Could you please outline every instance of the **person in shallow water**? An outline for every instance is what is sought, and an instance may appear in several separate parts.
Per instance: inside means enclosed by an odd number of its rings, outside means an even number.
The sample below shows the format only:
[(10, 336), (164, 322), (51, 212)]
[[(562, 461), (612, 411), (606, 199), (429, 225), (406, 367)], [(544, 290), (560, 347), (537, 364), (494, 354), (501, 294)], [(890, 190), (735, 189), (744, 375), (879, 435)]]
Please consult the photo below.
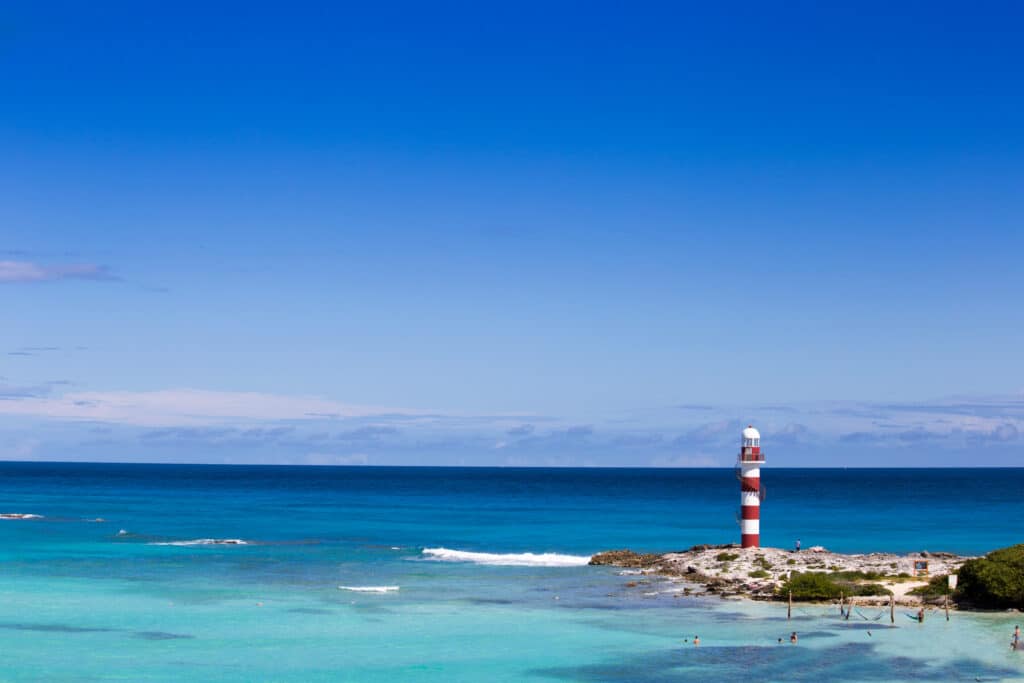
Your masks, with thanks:
[(693, 641), (694, 646), (699, 646), (700, 644), (700, 640), (699, 635), (695, 635)]
[(797, 632), (792, 632), (790, 636), (790, 642), (795, 645), (798, 641), (798, 637)]
[(924, 607), (920, 608), (917, 614), (917, 619), (919, 623), (923, 623), (924, 619)]

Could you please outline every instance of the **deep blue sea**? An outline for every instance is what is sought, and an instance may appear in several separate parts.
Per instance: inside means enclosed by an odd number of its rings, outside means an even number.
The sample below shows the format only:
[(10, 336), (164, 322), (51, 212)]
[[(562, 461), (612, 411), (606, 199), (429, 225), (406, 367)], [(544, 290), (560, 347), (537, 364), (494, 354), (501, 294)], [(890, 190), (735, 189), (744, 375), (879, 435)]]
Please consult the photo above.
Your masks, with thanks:
[[(838, 620), (829, 607), (801, 607), (795, 621), (786, 622), (783, 605), (678, 596), (678, 587), (655, 580), (636, 589), (614, 568), (586, 566), (590, 554), (612, 548), (663, 551), (738, 540), (739, 484), (729, 469), (554, 469), (295, 467), (0, 463), (0, 513), (33, 516), (0, 520), (0, 632), (4, 644), (0, 680), (465, 681), (500, 680), (597, 681), (738, 680), (753, 666), (761, 680), (1013, 680), (1024, 675), (1024, 657), (1005, 647), (1017, 614), (969, 614), (888, 628)], [(1024, 541), (1024, 469), (764, 469), (761, 544), (789, 548), (795, 541), (845, 552), (930, 550), (973, 554)], [(777, 639), (795, 628), (803, 633), (799, 646), (780, 646)], [(682, 642), (699, 633), (701, 648)]]

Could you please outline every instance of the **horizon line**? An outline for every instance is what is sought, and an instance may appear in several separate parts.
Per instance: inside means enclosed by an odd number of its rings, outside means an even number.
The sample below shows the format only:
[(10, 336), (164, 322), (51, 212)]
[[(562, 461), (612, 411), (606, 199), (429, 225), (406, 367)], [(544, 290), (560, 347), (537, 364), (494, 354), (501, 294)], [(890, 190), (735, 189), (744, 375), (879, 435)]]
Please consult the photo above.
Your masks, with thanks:
[[(691, 467), (598, 465), (592, 466), (499, 465), (428, 465), (366, 464), (262, 463), (210, 463), (176, 462), (114, 461), (14, 460), (0, 459), (0, 466), (15, 464), (56, 465), (119, 465), (142, 466), (245, 467), (274, 468), (326, 468), (349, 469), (482, 469), (519, 470), (671, 470), (675, 471), (698, 470), (733, 470), (734, 466), (713, 466)], [(1024, 469), (1024, 466), (989, 465), (975, 466), (962, 466), (940, 465), (934, 466), (788, 466), (770, 467), (767, 471), (798, 470), (1012, 470)]]

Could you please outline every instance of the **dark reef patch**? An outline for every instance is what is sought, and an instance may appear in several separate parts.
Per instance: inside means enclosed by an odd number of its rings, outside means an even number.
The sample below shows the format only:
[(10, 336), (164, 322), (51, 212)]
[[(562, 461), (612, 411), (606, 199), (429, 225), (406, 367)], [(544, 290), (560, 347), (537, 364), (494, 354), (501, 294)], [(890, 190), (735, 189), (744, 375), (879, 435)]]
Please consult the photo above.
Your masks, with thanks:
[(62, 624), (41, 624), (19, 623), (4, 622), (0, 624), (0, 628), (15, 630), (58, 633), (87, 633), (110, 632), (117, 630), (115, 629), (90, 627), (79, 627)]
[(157, 641), (161, 640), (192, 639), (196, 636), (185, 634), (178, 634), (160, 631), (139, 631), (134, 633), (134, 637), (149, 640), (153, 640)]
[(898, 680), (936, 681), (974, 680), (1001, 680), (1019, 675), (1018, 671), (967, 659), (937, 664), (925, 659), (906, 657), (885, 658), (877, 654), (873, 644), (848, 643), (823, 650), (812, 650), (784, 643), (770, 646), (717, 646), (683, 647), (632, 656), (584, 666), (534, 669), (529, 673), (561, 680), (591, 682), (621, 681), (658, 683), (672, 681), (734, 681), (748, 679), (751, 671), (756, 671), (759, 680), (811, 681), (846, 680), (887, 682)]

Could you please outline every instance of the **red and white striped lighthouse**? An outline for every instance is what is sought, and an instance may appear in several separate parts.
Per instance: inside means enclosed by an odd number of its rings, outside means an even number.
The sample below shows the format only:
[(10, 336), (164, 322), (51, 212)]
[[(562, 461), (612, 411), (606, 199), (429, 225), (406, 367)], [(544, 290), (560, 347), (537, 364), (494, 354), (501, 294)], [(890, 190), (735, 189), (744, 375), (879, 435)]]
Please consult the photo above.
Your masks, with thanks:
[(760, 435), (758, 430), (749, 425), (742, 432), (741, 449), (738, 457), (737, 468), (741, 484), (741, 544), (743, 548), (760, 546), (759, 539), (760, 505), (762, 497), (762, 489), (760, 485), (760, 469), (765, 460), (760, 447)]

